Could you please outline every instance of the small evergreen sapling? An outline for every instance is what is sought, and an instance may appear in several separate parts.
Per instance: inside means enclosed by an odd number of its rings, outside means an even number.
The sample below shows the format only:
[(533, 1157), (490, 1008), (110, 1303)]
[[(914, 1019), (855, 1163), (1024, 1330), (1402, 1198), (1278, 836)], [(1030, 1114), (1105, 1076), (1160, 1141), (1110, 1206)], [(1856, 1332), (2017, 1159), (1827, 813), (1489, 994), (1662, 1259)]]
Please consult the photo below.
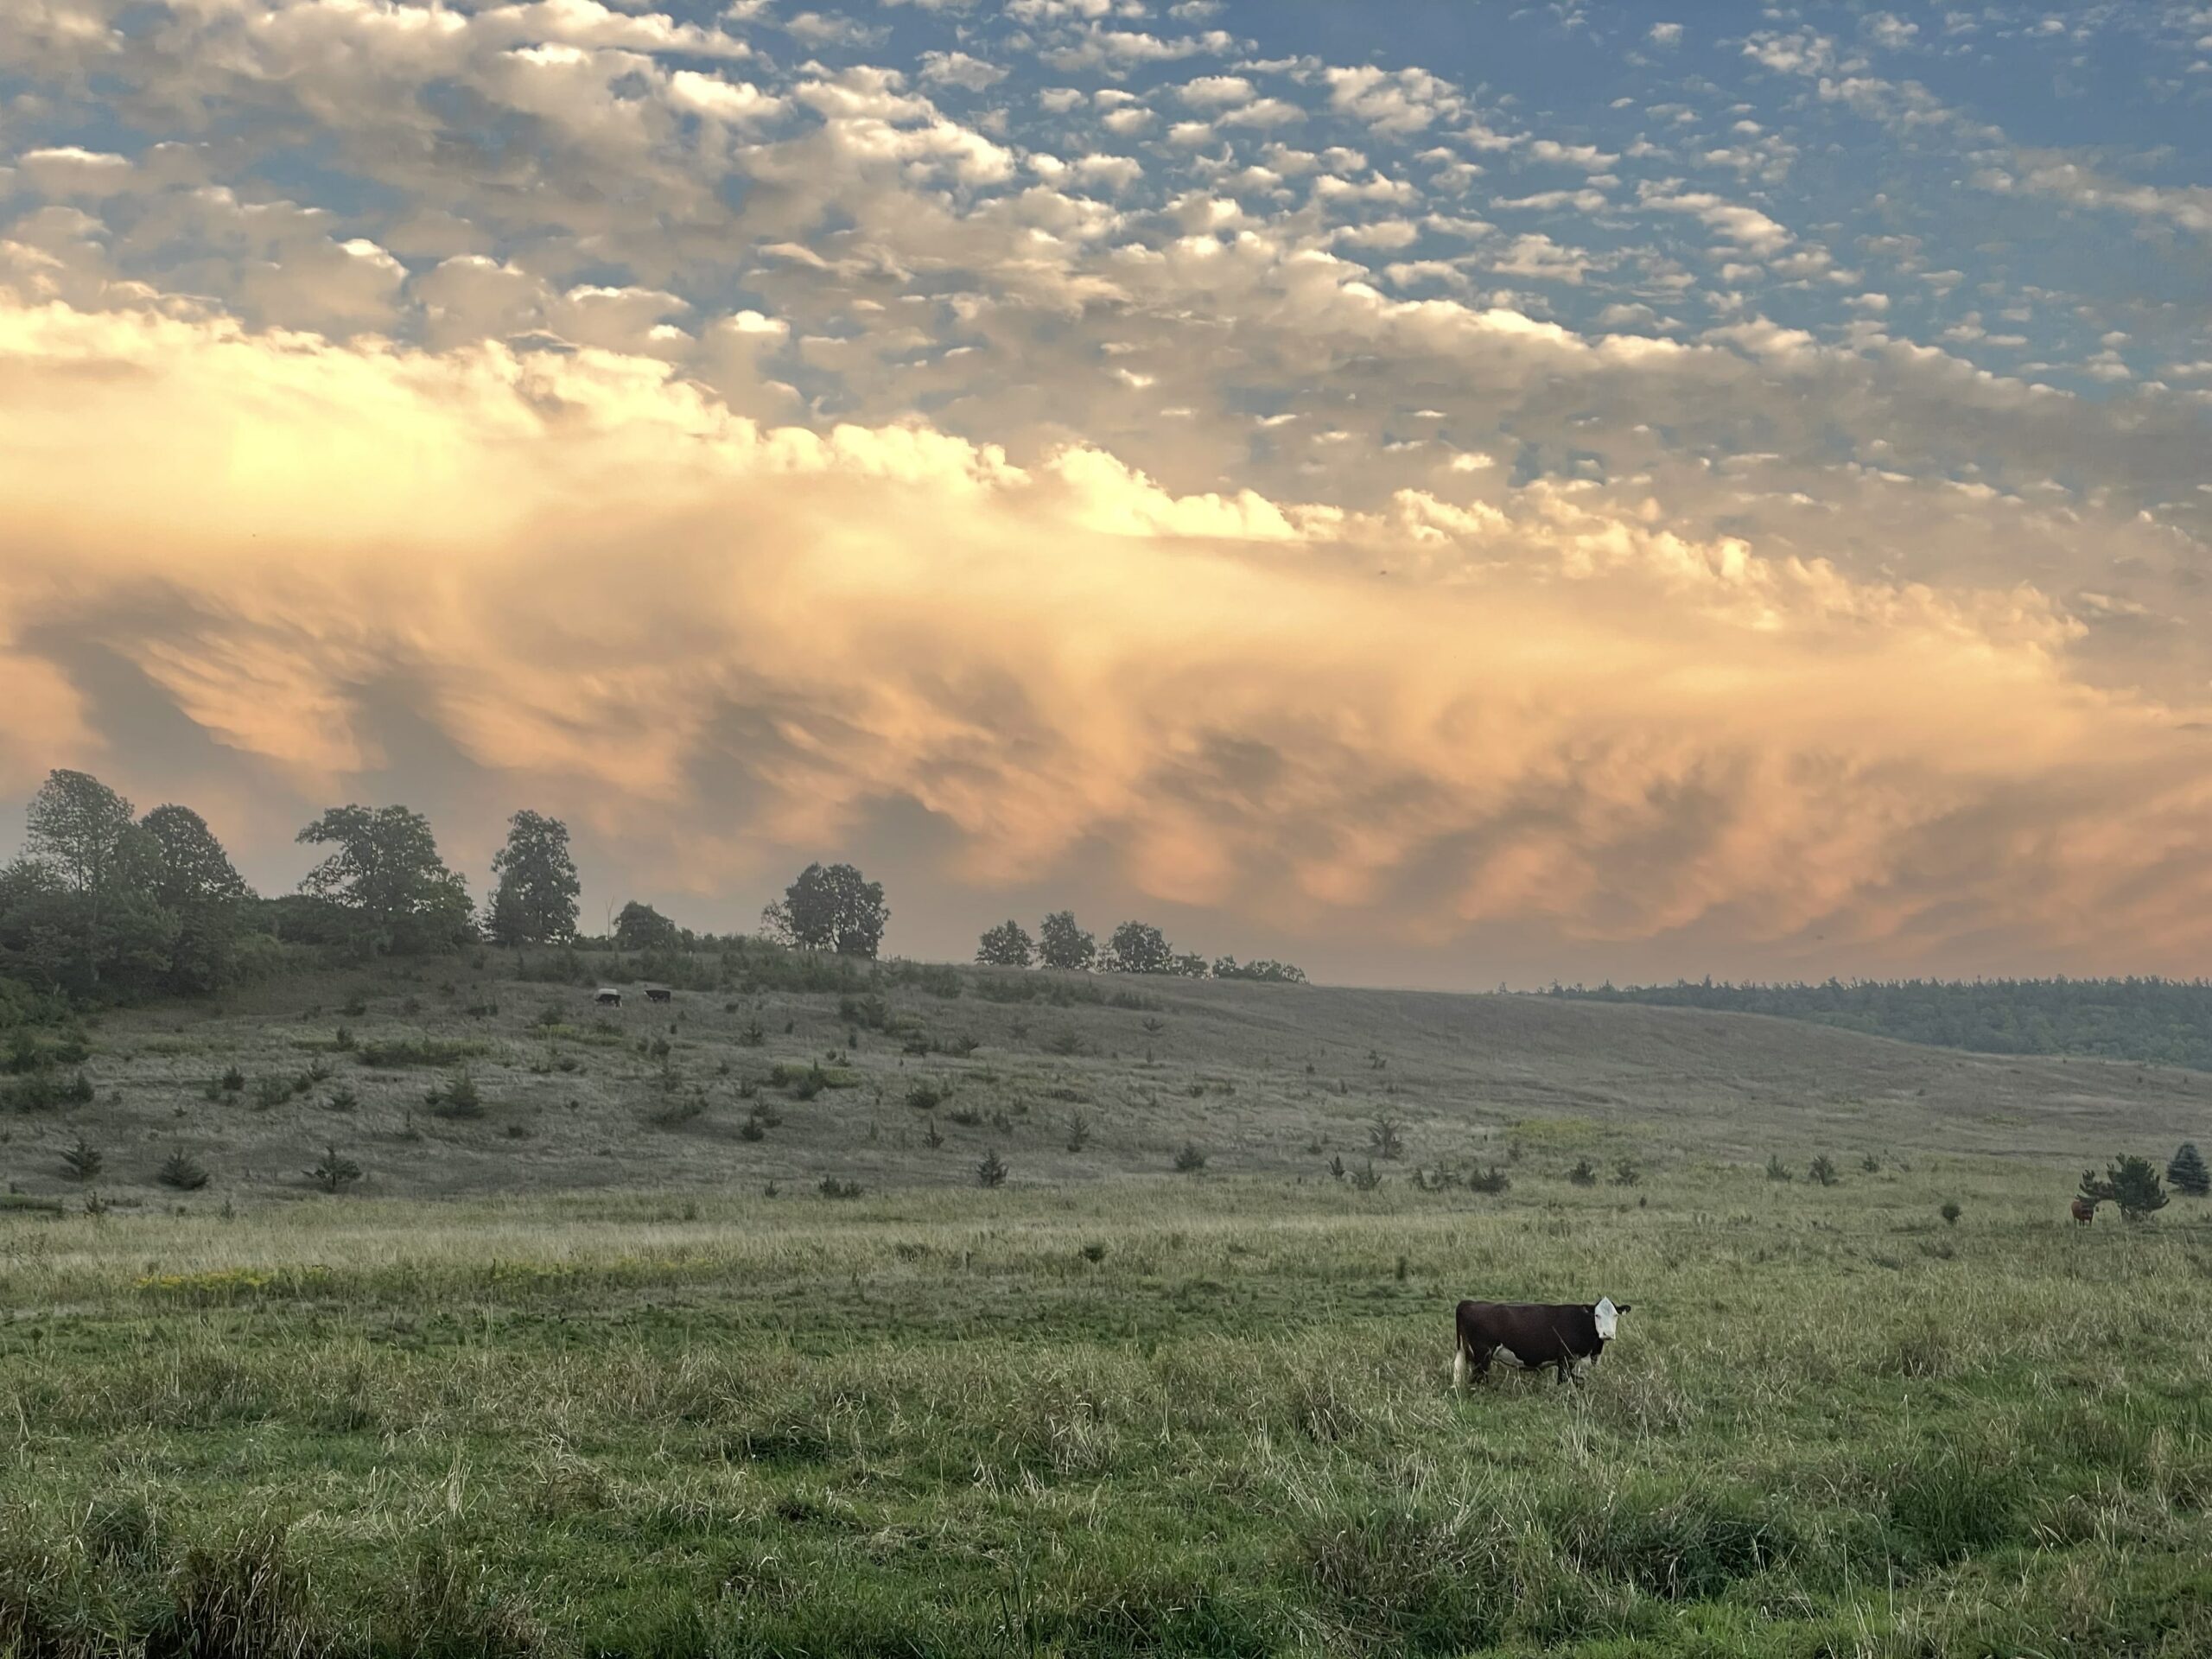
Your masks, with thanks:
[(2188, 1196), (2202, 1198), (2212, 1193), (2212, 1169), (2208, 1169), (2205, 1160), (2194, 1143), (2183, 1143), (2167, 1166), (2165, 1179), (2174, 1189)]

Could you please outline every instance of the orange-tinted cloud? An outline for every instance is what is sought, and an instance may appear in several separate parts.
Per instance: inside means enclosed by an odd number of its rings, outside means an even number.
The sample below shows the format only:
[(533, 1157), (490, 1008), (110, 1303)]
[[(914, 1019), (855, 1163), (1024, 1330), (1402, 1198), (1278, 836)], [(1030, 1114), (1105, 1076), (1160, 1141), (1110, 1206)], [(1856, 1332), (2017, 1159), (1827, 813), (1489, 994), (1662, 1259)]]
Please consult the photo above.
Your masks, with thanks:
[[(1496, 933), (1562, 940), (1597, 963), (1618, 943), (1697, 937), (1766, 963), (1817, 932), (1866, 966), (1944, 960), (1946, 951), (2178, 969), (2205, 944), (2200, 833), (2212, 780), (2204, 734), (2155, 703), (2082, 683), (2069, 660), (2076, 626), (2039, 594), (1876, 584), (1732, 540), (1696, 541), (1590, 493), (1543, 486), (1452, 502), (1408, 490), (1375, 512), (1237, 496), (1175, 497), (1104, 451), (1069, 447), (1027, 464), (918, 423), (810, 431), (760, 426), (652, 358), (474, 346), (441, 352), (268, 333), (150, 308), (95, 313), (10, 299), (0, 319), (0, 793), (23, 794), (48, 764), (115, 765), (134, 734), (79, 686), (87, 654), (128, 667), (158, 710), (306, 802), (410, 787), (391, 709), (495, 798), (568, 813), (634, 882), (717, 895), (741, 918), (796, 858), (839, 853), (885, 811), (918, 810), (941, 833), (888, 876), (969, 892), (980, 925), (1008, 885), (1062, 881), (1219, 915), (1216, 949), (1261, 928), (1317, 961), (1378, 938), (1439, 950)], [(452, 832), (480, 847), (497, 821), (487, 810)]]

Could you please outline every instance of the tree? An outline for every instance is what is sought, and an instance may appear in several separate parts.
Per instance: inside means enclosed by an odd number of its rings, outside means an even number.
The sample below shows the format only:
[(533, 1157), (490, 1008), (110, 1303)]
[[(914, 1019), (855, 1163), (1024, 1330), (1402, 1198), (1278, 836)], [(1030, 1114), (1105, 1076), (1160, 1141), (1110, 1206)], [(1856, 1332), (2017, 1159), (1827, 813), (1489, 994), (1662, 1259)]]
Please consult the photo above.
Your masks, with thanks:
[(1079, 927), (1071, 912), (1064, 910), (1047, 915), (1040, 924), (1039, 937), (1039, 958), (1044, 967), (1069, 971), (1089, 971), (1098, 957), (1095, 937)]
[(2161, 1186), (2158, 1172), (2151, 1160), (2134, 1154), (2124, 1154), (2108, 1165), (2105, 1176), (2100, 1179), (2092, 1169), (2084, 1172), (2080, 1194), (2093, 1205), (2110, 1200), (2119, 1205), (2123, 1219), (2133, 1224), (2147, 1220), (2171, 1200)]
[(807, 949), (832, 950), (841, 955), (875, 958), (890, 916), (880, 883), (868, 882), (855, 867), (844, 863), (824, 866), (818, 862), (810, 864), (787, 888), (783, 900), (763, 915), (788, 942)]
[(1037, 947), (1030, 936), (1016, 921), (1010, 919), (988, 930), (982, 935), (976, 959), (981, 965), (1027, 969), (1035, 958)]
[(237, 947), (245, 905), (253, 896), (216, 836), (196, 811), (180, 804), (166, 804), (147, 813), (141, 824), (157, 852), (156, 891), (160, 905), (176, 918), (168, 977), (173, 988), (186, 991), (210, 991), (229, 982), (235, 971)]
[(1173, 971), (1175, 953), (1159, 928), (1133, 920), (1117, 925), (1110, 938), (1103, 963), (1107, 972), (1123, 974), (1161, 974)]
[(566, 943), (575, 936), (580, 883), (570, 851), (568, 827), (560, 821), (525, 809), (512, 815), (507, 842), (491, 861), (495, 887), (491, 902), (488, 931), (494, 944), (510, 946)]
[(2202, 1198), (2212, 1193), (2212, 1170), (2209, 1170), (2195, 1143), (2183, 1143), (2167, 1166), (2166, 1179), (2175, 1189), (2189, 1196)]
[(615, 918), (614, 942), (619, 950), (632, 950), (677, 948), (683, 941), (678, 925), (650, 906), (632, 899), (625, 905)]
[(330, 809), (298, 833), (298, 842), (336, 848), (301, 881), (301, 891), (329, 902), (353, 916), (370, 948), (404, 954), (426, 953), (463, 944), (474, 934), (474, 910), (464, 879), (444, 866), (427, 817), (401, 805), (372, 808), (351, 804)]
[(157, 897), (168, 908), (182, 911), (199, 906), (236, 905), (251, 898), (251, 893), (205, 820), (191, 808), (168, 803), (153, 810), (142, 820), (142, 828), (152, 837), (158, 855)]
[(1224, 956), (1212, 963), (1212, 977), (1302, 984), (1306, 982), (1306, 975), (1294, 965), (1269, 959), (1262, 959), (1240, 965), (1232, 956)]
[(166, 970), (175, 922), (162, 912), (157, 896), (159, 849), (150, 835), (136, 823), (131, 803), (86, 772), (56, 769), (35, 796), (26, 814), (25, 863), (45, 874), (27, 882), (38, 899), (33, 926), (44, 936), (48, 983), (86, 995), (102, 985), (154, 982)]
[(67, 889), (98, 899), (109, 888), (137, 827), (132, 804), (86, 772), (55, 769), (34, 797), (26, 814), (26, 850), (30, 857), (54, 868)]

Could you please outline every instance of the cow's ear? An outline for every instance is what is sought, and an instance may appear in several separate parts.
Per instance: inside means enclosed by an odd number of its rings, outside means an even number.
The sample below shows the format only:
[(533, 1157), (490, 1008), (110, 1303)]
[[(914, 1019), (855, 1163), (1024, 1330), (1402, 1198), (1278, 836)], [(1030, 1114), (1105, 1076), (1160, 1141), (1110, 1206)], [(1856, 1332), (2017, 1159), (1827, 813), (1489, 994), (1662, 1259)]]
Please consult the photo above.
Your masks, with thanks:
[(1630, 1304), (1620, 1304), (1616, 1306), (1615, 1311), (1617, 1314), (1624, 1314), (1630, 1311)]

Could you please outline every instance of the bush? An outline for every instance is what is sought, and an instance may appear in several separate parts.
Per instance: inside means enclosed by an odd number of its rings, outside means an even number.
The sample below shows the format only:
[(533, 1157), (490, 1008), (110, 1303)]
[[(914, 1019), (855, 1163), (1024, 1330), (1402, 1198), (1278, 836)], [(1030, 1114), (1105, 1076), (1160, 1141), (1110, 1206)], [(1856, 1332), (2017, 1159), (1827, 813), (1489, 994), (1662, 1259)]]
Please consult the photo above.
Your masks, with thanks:
[(934, 1111), (944, 1103), (944, 1091), (939, 1085), (929, 1080), (918, 1080), (910, 1087), (906, 1096), (906, 1104), (916, 1110)]
[(1567, 1172), (1567, 1179), (1573, 1185), (1583, 1187), (1595, 1186), (1599, 1178), (1597, 1168), (1591, 1160), (1586, 1157), (1580, 1160)]
[(975, 1168), (979, 1185), (988, 1188), (995, 1188), (1003, 1185), (1009, 1173), (1007, 1167), (995, 1149), (990, 1149)]
[(1641, 1169), (1633, 1160), (1624, 1158), (1618, 1161), (1615, 1166), (1613, 1176), (1614, 1185), (1624, 1186), (1635, 1186), (1641, 1183)]
[(862, 1187), (856, 1180), (842, 1180), (835, 1177), (824, 1177), (818, 1185), (818, 1190), (824, 1198), (833, 1199), (853, 1199), (861, 1196)]
[(1938, 1213), (1947, 1225), (1955, 1226), (1962, 1214), (1961, 1207), (1955, 1201), (1948, 1200), (1940, 1206)]
[(1498, 1165), (1491, 1164), (1486, 1170), (1470, 1173), (1465, 1179), (1470, 1191), (1480, 1193), (1496, 1195), (1507, 1192), (1510, 1185), (1510, 1177)]
[(1831, 1158), (1824, 1154), (1815, 1156), (1808, 1168), (1808, 1179), (1822, 1187), (1831, 1187), (1838, 1183), (1840, 1178), (1836, 1166)]
[(341, 1154), (333, 1146), (327, 1147), (325, 1155), (308, 1173), (311, 1181), (324, 1192), (334, 1194), (340, 1193), (364, 1179), (364, 1172), (357, 1162)]
[(1382, 1177), (1375, 1168), (1372, 1160), (1363, 1160), (1362, 1166), (1350, 1176), (1351, 1184), (1356, 1190), (1364, 1192), (1375, 1191), (1382, 1183)]
[(482, 1116), (485, 1109), (480, 1092), (469, 1073), (464, 1071), (442, 1088), (434, 1088), (425, 1092), (425, 1103), (437, 1116), (451, 1120), (475, 1119)]
[(1192, 1143), (1185, 1143), (1174, 1155), (1173, 1166), (1179, 1173), (1195, 1173), (1204, 1169), (1207, 1162), (1207, 1154)]
[(87, 1076), (80, 1071), (67, 1081), (59, 1080), (49, 1071), (40, 1071), (17, 1078), (0, 1096), (0, 1104), (20, 1114), (62, 1110), (73, 1106), (92, 1103), (97, 1093)]
[(234, 1065), (226, 1069), (220, 1079), (222, 1088), (226, 1092), (237, 1093), (243, 1092), (245, 1087), (246, 1078), (241, 1069)]
[(1793, 1179), (1793, 1172), (1783, 1160), (1777, 1154), (1770, 1156), (1765, 1172), (1769, 1179), (1786, 1183)]
[(1090, 1140), (1091, 1132), (1090, 1121), (1084, 1113), (1076, 1112), (1070, 1115), (1067, 1126), (1066, 1149), (1071, 1153), (1078, 1153), (1084, 1149)]
[(209, 1173), (181, 1148), (176, 1148), (166, 1158), (157, 1171), (156, 1179), (162, 1185), (181, 1191), (196, 1191), (205, 1187), (209, 1182)]
[(1402, 1125), (1393, 1117), (1384, 1114), (1376, 1118), (1370, 1128), (1370, 1147), (1375, 1155), (1387, 1159), (1396, 1159), (1403, 1154)]

